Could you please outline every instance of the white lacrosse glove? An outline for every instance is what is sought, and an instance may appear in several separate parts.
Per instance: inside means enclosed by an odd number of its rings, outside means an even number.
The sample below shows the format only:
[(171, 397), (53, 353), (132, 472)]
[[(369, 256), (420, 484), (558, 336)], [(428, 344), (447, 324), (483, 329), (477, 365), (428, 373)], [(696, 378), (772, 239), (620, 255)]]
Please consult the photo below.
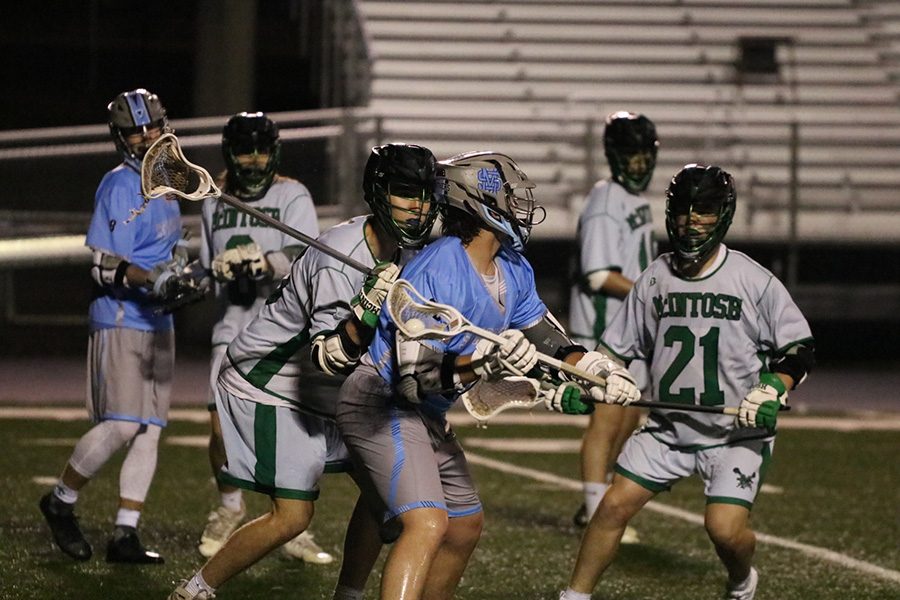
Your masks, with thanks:
[(358, 320), (371, 328), (375, 328), (384, 302), (392, 285), (399, 275), (400, 267), (393, 263), (383, 263), (376, 266), (365, 280), (362, 288), (351, 300), (351, 307)]
[(527, 339), (521, 330), (509, 329), (499, 333), (505, 340), (502, 344), (486, 339), (479, 340), (471, 357), (472, 370), (483, 379), (489, 379), (497, 377), (503, 374), (524, 375), (533, 369), (537, 363), (537, 350), (534, 344)]
[(568, 381), (561, 383), (557, 386), (548, 385), (540, 390), (540, 396), (543, 400), (547, 410), (573, 415), (584, 415), (594, 413), (594, 403), (590, 402), (585, 402), (581, 399), (583, 391), (579, 385), (573, 382)]
[(212, 269), (214, 277), (221, 282), (227, 282), (232, 281), (242, 275), (246, 275), (252, 279), (257, 280), (264, 278), (271, 270), (258, 244), (251, 242), (223, 251), (212, 260)]
[(179, 274), (174, 263), (170, 262), (162, 262), (153, 266), (147, 275), (145, 286), (148, 290), (150, 295), (156, 298), (164, 298), (168, 295), (167, 290), (179, 278)]
[(576, 368), (591, 374), (604, 377), (606, 381), (605, 387), (596, 385), (592, 386), (588, 390), (592, 398), (599, 402), (610, 404), (628, 405), (640, 398), (640, 391), (637, 387), (633, 376), (623, 367), (601, 352), (591, 351), (586, 353), (576, 364)]
[(736, 420), (737, 425), (741, 427), (762, 427), (774, 432), (776, 425), (778, 413), (782, 406), (787, 405), (787, 391), (783, 382), (775, 373), (762, 373), (760, 377), (760, 381), (751, 389), (741, 402)]

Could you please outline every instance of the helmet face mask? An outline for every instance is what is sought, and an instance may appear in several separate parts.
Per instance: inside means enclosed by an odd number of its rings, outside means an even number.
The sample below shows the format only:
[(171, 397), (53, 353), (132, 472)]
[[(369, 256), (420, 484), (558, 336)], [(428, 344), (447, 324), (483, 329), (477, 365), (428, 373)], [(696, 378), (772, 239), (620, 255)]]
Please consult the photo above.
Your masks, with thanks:
[(141, 162), (146, 151), (155, 139), (160, 135), (171, 131), (165, 109), (157, 95), (142, 88), (120, 93), (107, 106), (109, 115), (108, 124), (112, 138), (124, 161), (139, 171)]
[(455, 156), (439, 163), (439, 174), (441, 193), (447, 206), (459, 209), (475, 217), (484, 227), (500, 235), (501, 240), (517, 252), (523, 252), (533, 226), (543, 221), (546, 215), (545, 210), (536, 204), (533, 193), (535, 185), (510, 157), (492, 152), (473, 152)]
[(364, 198), (380, 226), (393, 236), (401, 247), (411, 248), (421, 246), (428, 238), (438, 214), (437, 202), (434, 196), (435, 170), (436, 159), (429, 149), (420, 146), (405, 144), (386, 144), (372, 149), (365, 168), (363, 183)]
[(243, 112), (231, 117), (223, 130), (222, 150), (227, 172), (226, 177), (228, 190), (243, 200), (256, 200), (265, 195), (275, 178), (280, 161), (281, 151), (278, 126), (262, 112), (251, 113)]
[(623, 111), (608, 115), (604, 132), (604, 149), (610, 167), (612, 179), (621, 185), (632, 194), (638, 194), (646, 190), (654, 173), (659, 143), (654, 123), (645, 116)]
[(732, 176), (718, 167), (693, 164), (688, 164), (674, 176), (666, 192), (666, 230), (677, 259), (677, 270), (689, 272), (703, 265), (718, 247), (730, 227), (735, 212), (736, 194)]

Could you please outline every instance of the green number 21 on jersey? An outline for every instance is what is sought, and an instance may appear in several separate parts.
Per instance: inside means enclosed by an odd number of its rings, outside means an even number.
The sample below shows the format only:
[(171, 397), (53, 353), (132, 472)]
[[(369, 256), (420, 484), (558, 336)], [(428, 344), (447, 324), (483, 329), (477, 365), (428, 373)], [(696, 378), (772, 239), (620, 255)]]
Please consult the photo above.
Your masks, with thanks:
[(718, 350), (719, 328), (713, 327), (704, 335), (698, 339), (688, 327), (677, 325), (668, 328), (664, 335), (665, 347), (672, 347), (678, 344), (678, 351), (672, 363), (660, 379), (659, 388), (659, 401), (694, 404), (698, 395), (694, 387), (672, 389), (673, 383), (699, 352), (703, 370), (703, 389), (699, 394), (700, 405), (715, 406), (724, 404), (724, 392), (719, 388), (718, 367)]

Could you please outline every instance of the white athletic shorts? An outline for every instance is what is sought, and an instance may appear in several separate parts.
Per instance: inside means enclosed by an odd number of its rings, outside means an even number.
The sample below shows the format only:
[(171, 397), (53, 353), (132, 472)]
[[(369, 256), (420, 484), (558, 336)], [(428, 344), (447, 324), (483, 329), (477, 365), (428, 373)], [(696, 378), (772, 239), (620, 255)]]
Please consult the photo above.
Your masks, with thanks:
[(227, 460), (218, 477), (221, 482), (279, 498), (307, 500), (315, 500), (319, 494), (318, 482), (324, 472), (342, 472), (350, 470), (348, 454), (334, 422), (303, 413), (290, 408), (259, 403), (235, 396), (219, 385), (217, 407), (221, 425)]
[(758, 439), (744, 440), (730, 444), (694, 451), (681, 451), (657, 440), (648, 432), (639, 430), (628, 439), (618, 459), (615, 472), (654, 492), (666, 491), (678, 481), (695, 473), (699, 475), (705, 486), (706, 504), (718, 503), (735, 504), (751, 509), (770, 462), (774, 441)]
[(174, 369), (174, 330), (153, 332), (127, 328), (105, 328), (91, 332), (89, 337), (87, 361), (87, 408), (92, 421), (118, 420), (166, 427)]
[(218, 393), (218, 386), (217, 382), (221, 366), (226, 355), (227, 347), (226, 343), (212, 346), (210, 358), (209, 385), (209, 394), (207, 402), (207, 409), (210, 411), (217, 411), (216, 405)]
[(400, 407), (395, 404), (391, 388), (371, 366), (360, 365), (347, 379), (341, 389), (337, 409), (337, 421), (348, 446), (370, 480), (387, 509), (385, 521), (415, 508), (437, 508), (445, 510), (450, 518), (463, 517), (483, 511), (463, 450), (447, 423), (429, 419), (413, 409)]

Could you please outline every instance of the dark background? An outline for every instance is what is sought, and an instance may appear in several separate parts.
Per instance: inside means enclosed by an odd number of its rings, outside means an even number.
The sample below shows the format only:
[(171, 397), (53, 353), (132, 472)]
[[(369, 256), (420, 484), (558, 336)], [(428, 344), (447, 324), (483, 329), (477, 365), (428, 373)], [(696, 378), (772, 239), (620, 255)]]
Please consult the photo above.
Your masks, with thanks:
[[(23, 3), (5, 12), (0, 27), (0, 75), (5, 86), (0, 97), (0, 130), (103, 124), (107, 118), (106, 105), (118, 92), (142, 86), (160, 95), (172, 120), (253, 110), (272, 112), (324, 108), (321, 32), (322, 3), (312, 0), (269, 0), (256, 2), (250, 106), (198, 86), (202, 27), (217, 16), (213, 0), (158, 0), (151, 2), (80, 0), (71, 2)], [(70, 157), (65, 160), (40, 158), (0, 161), (0, 179), (4, 188), (0, 209), (90, 212), (97, 182), (118, 160), (111, 143), (109, 156)], [(893, 365), (900, 359), (900, 306), (879, 307), (879, 319), (859, 317), (862, 294), (848, 297), (846, 309), (817, 315), (816, 291), (791, 290), (811, 321), (822, 365)], [(897, 244), (815, 243), (798, 248), (798, 286), (830, 284), (864, 290), (868, 285), (900, 282), (900, 249)], [(60, 267), (15, 270), (16, 311), (28, 314), (86, 314), (91, 286), (86, 268)], [(36, 354), (63, 355), (83, 353), (87, 330), (86, 325), (15, 325), (4, 319), (0, 324), (0, 355), (17, 356)], [(567, 315), (569, 274), (575, 250), (571, 240), (535, 240), (526, 252), (535, 267), (541, 291), (551, 309), (565, 321)], [(318, 203), (322, 198), (323, 153), (321, 147), (309, 142), (286, 147), (282, 171), (307, 183)], [(211, 311), (199, 306), (184, 309), (177, 317), (180, 353), (204, 354), (207, 350)], [(789, 250), (784, 243), (733, 243), (784, 279)], [(217, 148), (197, 150), (197, 160), (214, 170), (222, 167)], [(61, 232), (84, 233), (87, 221), (75, 219), (60, 226)], [(229, 31), (220, 40), (227, 52)], [(197, 212), (197, 205), (186, 208), (185, 213)], [(222, 90), (230, 83), (223, 74)]]

